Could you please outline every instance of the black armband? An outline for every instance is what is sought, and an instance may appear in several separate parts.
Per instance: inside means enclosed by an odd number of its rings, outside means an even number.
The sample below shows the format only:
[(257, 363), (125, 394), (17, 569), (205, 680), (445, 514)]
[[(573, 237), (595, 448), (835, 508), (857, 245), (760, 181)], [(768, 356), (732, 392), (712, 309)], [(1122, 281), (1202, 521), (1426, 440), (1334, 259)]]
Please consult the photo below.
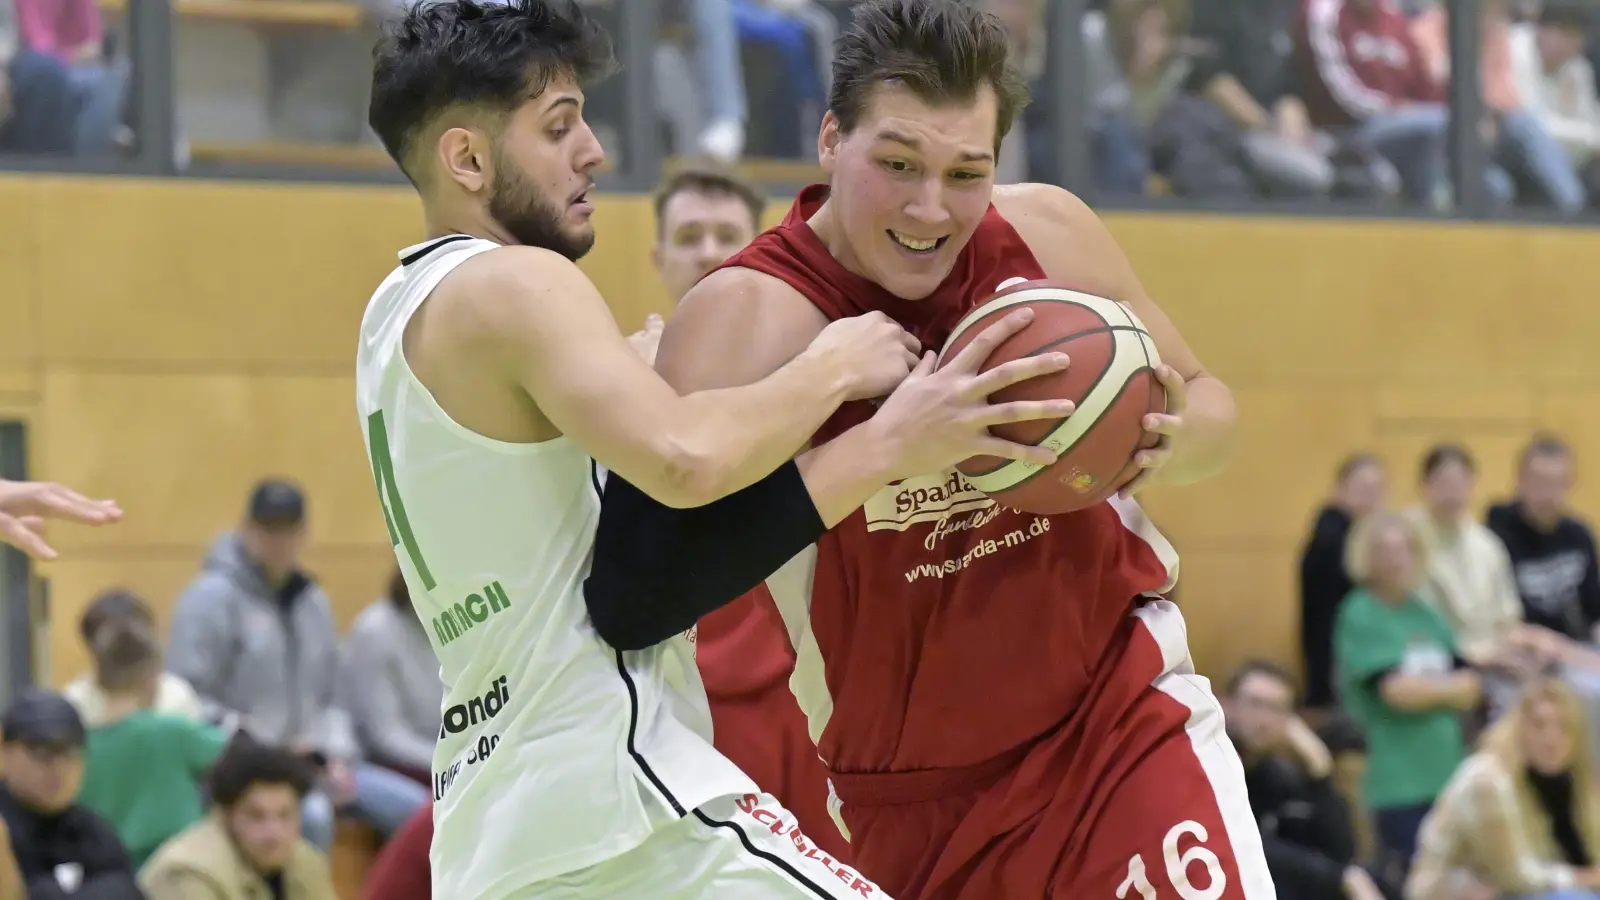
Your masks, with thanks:
[(645, 649), (693, 627), (699, 619), (753, 589), (800, 551), (817, 540), (826, 530), (795, 462), (790, 461), (763, 479), (735, 493), (701, 507), (681, 509), (663, 505), (612, 472), (606, 480), (591, 572), (584, 584), (585, 602), (593, 625), (602, 638), (621, 651)]

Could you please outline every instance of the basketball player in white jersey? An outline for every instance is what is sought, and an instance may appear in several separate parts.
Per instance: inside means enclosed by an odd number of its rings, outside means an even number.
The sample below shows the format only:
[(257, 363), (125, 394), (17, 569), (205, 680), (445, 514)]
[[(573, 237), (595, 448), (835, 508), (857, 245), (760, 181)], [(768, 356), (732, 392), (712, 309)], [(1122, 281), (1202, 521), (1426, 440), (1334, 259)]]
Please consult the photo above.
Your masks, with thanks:
[[(592, 246), (590, 179), (604, 155), (582, 116), (582, 83), (611, 65), (607, 37), (570, 0), (437, 0), (411, 6), (376, 47), (370, 123), (420, 194), (430, 239), (406, 249), (365, 310), (357, 359), (357, 403), (388, 528), (412, 597), (441, 664), (446, 693), (433, 773), (436, 831), (431, 857), (435, 895), (469, 900), (535, 897), (545, 900), (740, 900), (882, 896), (873, 884), (812, 848), (742, 771), (715, 752), (690, 634), (626, 652), (607, 644), (583, 601), (607, 469), (666, 504), (725, 515), (763, 478), (812, 508), (816, 530), (839, 521), (886, 482), (982, 453), (1048, 463), (1052, 451), (1004, 443), (987, 432), (992, 423), (1064, 416), (1072, 405), (1063, 401), (989, 406), (984, 398), (1008, 384), (1066, 367), (1065, 357), (1051, 353), (974, 374), (990, 350), (1028, 321), (1021, 315), (988, 332), (937, 374), (914, 340), (878, 314), (833, 324), (795, 361), (759, 385), (679, 397), (634, 353), (593, 285), (573, 263)], [(887, 395), (874, 418), (827, 446), (793, 457), (839, 403)], [(683, 615), (665, 592), (639, 604), (666, 617)]]

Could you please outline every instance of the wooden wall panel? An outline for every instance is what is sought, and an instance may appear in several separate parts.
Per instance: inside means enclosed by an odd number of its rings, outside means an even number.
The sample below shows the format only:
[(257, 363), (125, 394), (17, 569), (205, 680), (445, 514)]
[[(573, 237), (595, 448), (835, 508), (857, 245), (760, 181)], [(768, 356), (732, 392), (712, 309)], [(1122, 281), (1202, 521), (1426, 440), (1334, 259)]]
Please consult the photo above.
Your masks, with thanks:
[(37, 191), (28, 180), (4, 179), (0, 181), (0, 369), (30, 368), (37, 357), (38, 333), (37, 242), (39, 235), (37, 217)]
[(1370, 443), (1373, 434), (1366, 393), (1327, 387), (1268, 387), (1245, 384), (1233, 388), (1242, 416), (1235, 458), (1226, 476), (1186, 487), (1157, 487), (1140, 497), (1164, 530), (1193, 539), (1235, 542), (1294, 533), (1304, 525), (1305, 509), (1318, 502), (1327, 489), (1323, 480), (1307, 477), (1307, 472), (1325, 473), (1334, 469), (1351, 447)]
[(385, 534), (355, 413), (354, 377), (243, 374), (236, 372), (197, 374), (122, 374), (56, 369), (46, 374), (41, 444), (51, 463), (48, 475), (92, 494), (117, 498), (128, 515), (116, 529), (76, 529), (60, 536), (63, 551), (104, 544), (195, 544), (240, 518), (250, 487), (263, 475), (284, 475), (302, 482), (308, 491), (311, 527), (317, 541), (338, 544), (372, 543)]
[(268, 366), (279, 370), (316, 364), (348, 371), (362, 311), (369, 296), (397, 261), (396, 252), (423, 234), (419, 207), (409, 194), (385, 188), (311, 186), (287, 190), (276, 184), (83, 180), (47, 181), (40, 186), (40, 232), (57, 237), (39, 245), (40, 291), (51, 300), (44, 308), (44, 349), (54, 361), (104, 367), (124, 361), (173, 365)]

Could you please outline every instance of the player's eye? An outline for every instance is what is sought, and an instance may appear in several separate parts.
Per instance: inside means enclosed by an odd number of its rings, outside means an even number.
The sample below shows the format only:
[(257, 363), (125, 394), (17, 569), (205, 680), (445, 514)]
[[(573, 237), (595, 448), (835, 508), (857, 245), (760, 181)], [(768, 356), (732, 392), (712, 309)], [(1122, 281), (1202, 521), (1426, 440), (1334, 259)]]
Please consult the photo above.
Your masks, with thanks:
[(908, 161), (900, 159), (892, 159), (890, 160), (885, 160), (883, 164), (886, 169), (892, 173), (901, 174), (912, 172), (912, 166)]
[(955, 180), (962, 181), (971, 181), (983, 179), (983, 174), (978, 172), (968, 171), (957, 171), (952, 176)]
[(566, 126), (560, 126), (550, 130), (549, 135), (552, 140), (559, 141), (569, 134), (571, 129)]

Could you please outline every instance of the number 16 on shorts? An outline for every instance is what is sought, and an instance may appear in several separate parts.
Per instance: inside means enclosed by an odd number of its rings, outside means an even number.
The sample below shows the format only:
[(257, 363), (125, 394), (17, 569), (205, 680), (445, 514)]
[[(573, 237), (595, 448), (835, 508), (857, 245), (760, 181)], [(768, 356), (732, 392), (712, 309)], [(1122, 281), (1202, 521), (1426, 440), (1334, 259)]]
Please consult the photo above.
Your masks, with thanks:
[[(1189, 820), (1177, 824), (1166, 833), (1162, 843), (1161, 862), (1165, 869), (1166, 878), (1176, 892), (1176, 900), (1218, 900), (1226, 890), (1227, 880), (1219, 858), (1203, 845), (1209, 836), (1205, 827), (1196, 821)], [(1158, 893), (1151, 881), (1144, 856), (1136, 853), (1128, 862), (1126, 879), (1118, 886), (1116, 900), (1167, 900), (1167, 895)], [(1180, 853), (1179, 842), (1191, 837), (1196, 843), (1186, 851)]]

